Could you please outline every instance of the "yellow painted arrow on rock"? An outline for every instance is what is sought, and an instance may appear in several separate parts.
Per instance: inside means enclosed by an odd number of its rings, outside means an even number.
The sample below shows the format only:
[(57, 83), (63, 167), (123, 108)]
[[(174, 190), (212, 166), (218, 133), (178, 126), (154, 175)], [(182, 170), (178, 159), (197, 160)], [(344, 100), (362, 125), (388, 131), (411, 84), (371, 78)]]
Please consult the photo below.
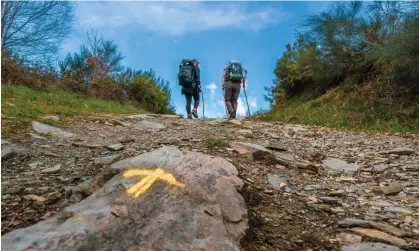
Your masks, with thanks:
[(186, 185), (182, 183), (177, 181), (175, 177), (171, 174), (160, 168), (155, 169), (131, 169), (124, 172), (122, 176), (124, 178), (129, 178), (137, 176), (145, 176), (143, 179), (127, 189), (127, 193), (131, 195), (132, 197), (136, 198), (147, 191), (153, 184), (157, 179), (163, 180), (172, 185), (180, 187), (185, 187)]

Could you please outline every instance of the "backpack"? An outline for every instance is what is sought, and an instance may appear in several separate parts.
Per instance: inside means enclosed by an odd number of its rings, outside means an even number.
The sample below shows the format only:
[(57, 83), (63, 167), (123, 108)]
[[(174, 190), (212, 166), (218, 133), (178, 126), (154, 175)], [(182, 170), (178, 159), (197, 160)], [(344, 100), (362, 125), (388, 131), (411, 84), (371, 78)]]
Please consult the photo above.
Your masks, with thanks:
[(242, 80), (243, 78), (243, 70), (242, 65), (238, 62), (230, 62), (226, 70), (226, 80), (228, 81), (232, 81), (237, 82)]
[(184, 59), (183, 59), (180, 64), (179, 67), (179, 71), (178, 75), (179, 85), (184, 86), (184, 87), (192, 85), (192, 84), (194, 80), (194, 68), (192, 60)]

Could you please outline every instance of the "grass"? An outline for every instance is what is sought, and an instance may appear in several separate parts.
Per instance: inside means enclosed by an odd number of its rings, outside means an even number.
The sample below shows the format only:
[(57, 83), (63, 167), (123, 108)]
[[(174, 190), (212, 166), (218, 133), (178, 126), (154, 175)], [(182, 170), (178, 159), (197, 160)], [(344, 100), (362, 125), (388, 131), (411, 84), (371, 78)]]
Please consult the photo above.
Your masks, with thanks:
[(228, 145), (227, 142), (221, 139), (214, 139), (210, 138), (206, 140), (206, 144), (207, 148), (214, 149), (212, 148), (220, 147), (224, 147)]
[(419, 103), (406, 105), (399, 102), (394, 102), (390, 105), (385, 105), (381, 104), (370, 94), (361, 93), (355, 89), (349, 89), (347, 87), (338, 87), (322, 96), (314, 100), (307, 100), (304, 96), (288, 100), (286, 105), (282, 105), (275, 107), (270, 111), (262, 116), (262, 120), (273, 121), (281, 121), (286, 123), (315, 125), (332, 127), (387, 132), (410, 133), (419, 134)]
[[(2, 85), (1, 92), (2, 120), (2, 137), (7, 137), (13, 134), (29, 129), (31, 122), (35, 120), (53, 125), (63, 125), (69, 123), (74, 116), (83, 116), (109, 114), (123, 114), (144, 113), (144, 111), (130, 104), (122, 104), (117, 102), (101, 100), (96, 98), (86, 96), (73, 93), (55, 90), (40, 91), (31, 89), (27, 87), (18, 85)], [(56, 115), (61, 119), (58, 121), (41, 119), (39, 116)]]

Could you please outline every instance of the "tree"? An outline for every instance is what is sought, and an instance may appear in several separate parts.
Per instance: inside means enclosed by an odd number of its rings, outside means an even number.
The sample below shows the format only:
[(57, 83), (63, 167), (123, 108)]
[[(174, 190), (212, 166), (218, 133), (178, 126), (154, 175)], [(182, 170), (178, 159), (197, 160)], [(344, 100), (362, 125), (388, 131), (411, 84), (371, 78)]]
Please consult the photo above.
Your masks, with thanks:
[(82, 45), (79, 53), (68, 54), (60, 64), (61, 71), (62, 75), (69, 77), (73, 77), (81, 79), (87, 83), (101, 79), (109, 74), (115, 77), (117, 73), (123, 70), (121, 62), (124, 58), (118, 50), (118, 46), (111, 40), (106, 40), (101, 36), (92, 30), (87, 33), (88, 38), (86, 44)]
[(67, 38), (70, 33), (74, 14), (74, 4), (70, 2), (34, 1), (1, 1), (2, 14), (1, 21), (1, 49), (28, 59), (36, 59), (43, 60), (52, 55), (58, 51), (63, 41)]

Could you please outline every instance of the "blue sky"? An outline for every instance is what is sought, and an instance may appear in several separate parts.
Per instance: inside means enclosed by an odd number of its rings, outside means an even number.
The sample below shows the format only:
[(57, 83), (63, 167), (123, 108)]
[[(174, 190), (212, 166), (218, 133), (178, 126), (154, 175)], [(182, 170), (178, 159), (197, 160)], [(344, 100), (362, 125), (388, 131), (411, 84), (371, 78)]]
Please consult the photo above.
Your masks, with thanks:
[[(221, 76), (224, 65), (230, 60), (237, 59), (248, 69), (248, 85), (246, 89), (251, 112), (270, 107), (263, 97), (265, 86), (270, 86), (274, 77), (273, 70), (277, 60), (283, 53), (286, 43), (294, 41), (296, 29), (307, 15), (325, 10), (331, 2), (76, 2), (76, 14), (72, 32), (69, 38), (63, 45), (60, 56), (64, 56), (69, 52), (75, 52), (86, 39), (87, 30), (95, 29), (107, 39), (113, 39), (125, 57), (123, 64), (136, 69), (155, 69), (156, 74), (171, 82), (173, 102), (178, 113), (185, 114), (185, 101), (176, 80), (179, 61), (184, 58), (196, 58), (200, 61), (201, 73), (201, 81), (204, 88), (205, 110), (206, 117), (221, 117), (225, 114), (221, 88)], [(245, 99), (242, 91), (239, 101), (238, 113), (244, 115), (246, 111)], [(202, 104), (199, 111), (202, 112)]]

